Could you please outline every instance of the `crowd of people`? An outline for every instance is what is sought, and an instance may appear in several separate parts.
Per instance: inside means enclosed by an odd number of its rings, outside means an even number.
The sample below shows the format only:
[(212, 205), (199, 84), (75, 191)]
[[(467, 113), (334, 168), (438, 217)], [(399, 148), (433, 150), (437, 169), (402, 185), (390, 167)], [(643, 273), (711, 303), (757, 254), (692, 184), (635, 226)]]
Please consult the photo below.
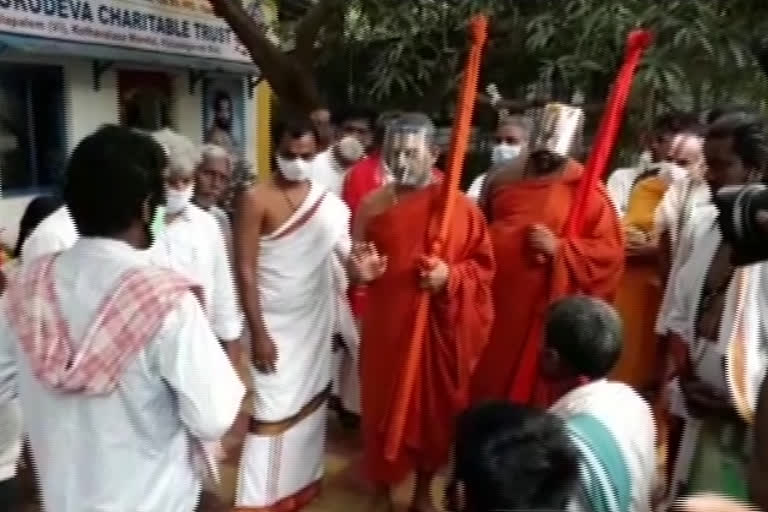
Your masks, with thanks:
[[(228, 449), (220, 442), (244, 409), (250, 416), (239, 459), (234, 509), (291, 512), (309, 504), (322, 489), (329, 415), (334, 412), (363, 445), (361, 470), (371, 486), (372, 505), (393, 508), (392, 487), (415, 474), (411, 511), (435, 511), (434, 476), (447, 469), (450, 481), (442, 505), (455, 512), (542, 511), (641, 512), (669, 509), (683, 497), (706, 491), (768, 507), (768, 392), (760, 395), (765, 369), (765, 263), (737, 266), (719, 223), (715, 196), (722, 188), (764, 181), (768, 160), (768, 126), (747, 108), (718, 109), (703, 116), (672, 112), (657, 119), (635, 167), (617, 169), (591, 192), (581, 233), (566, 230), (585, 169), (576, 158), (578, 133), (540, 137), (542, 119), (516, 115), (499, 119), (490, 165), (454, 203), (447, 237), (435, 253), (446, 188), (433, 121), (419, 112), (376, 112), (355, 107), (332, 117), (326, 110), (275, 125), (271, 178), (232, 186), (240, 157), (231, 145), (198, 144), (168, 129), (153, 133), (106, 125), (81, 141), (70, 156), (61, 198), (35, 197), (21, 220), (17, 246), (0, 274), (0, 504), (21, 502), (17, 470), (25, 457), (34, 469), (44, 511), (196, 511), (202, 496), (215, 502), (219, 465)], [(691, 511), (718, 505), (691, 501)], [(414, 337), (414, 326), (423, 320), (427, 328)]]

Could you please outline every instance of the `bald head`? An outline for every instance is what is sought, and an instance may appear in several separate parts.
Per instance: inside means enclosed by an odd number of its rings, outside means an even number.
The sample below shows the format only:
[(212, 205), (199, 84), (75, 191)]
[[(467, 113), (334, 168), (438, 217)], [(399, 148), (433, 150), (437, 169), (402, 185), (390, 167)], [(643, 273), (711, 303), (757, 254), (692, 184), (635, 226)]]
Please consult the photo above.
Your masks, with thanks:
[(704, 155), (703, 151), (704, 139), (700, 135), (689, 133), (681, 133), (674, 136), (670, 145), (666, 160), (670, 161), (683, 168), (693, 175), (698, 176), (702, 174), (702, 169), (704, 162)]

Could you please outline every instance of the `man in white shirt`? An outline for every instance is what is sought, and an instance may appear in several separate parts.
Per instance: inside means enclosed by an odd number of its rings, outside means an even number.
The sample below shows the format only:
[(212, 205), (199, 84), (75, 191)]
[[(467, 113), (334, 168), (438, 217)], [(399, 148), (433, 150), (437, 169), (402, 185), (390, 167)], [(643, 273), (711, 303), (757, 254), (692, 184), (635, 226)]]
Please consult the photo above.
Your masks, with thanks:
[(25, 263), (33, 261), (41, 256), (69, 249), (74, 244), (78, 237), (77, 230), (66, 206), (62, 206), (38, 225), (23, 244), (20, 259)]
[(698, 124), (694, 115), (678, 112), (672, 112), (661, 116), (655, 122), (648, 146), (648, 150), (641, 155), (641, 160), (636, 167), (616, 169), (609, 177), (606, 184), (608, 194), (622, 219), (625, 215), (629, 206), (629, 202), (634, 185), (647, 173), (652, 171), (657, 164), (665, 160), (670, 151), (670, 147), (676, 135), (691, 130)]
[(223, 147), (211, 144), (207, 144), (202, 147), (202, 158), (196, 174), (196, 181), (194, 191), (194, 203), (203, 210), (211, 214), (218, 223), (231, 255), (232, 228), (229, 216), (219, 205), (232, 187), (233, 175), (233, 156)]
[(598, 299), (584, 296), (571, 296), (556, 302), (548, 312), (545, 335), (545, 354), (541, 364), (548, 375), (559, 377), (586, 377), (592, 381), (571, 391), (552, 406), (549, 411), (565, 419), (572, 440), (582, 454), (581, 483), (580, 490), (570, 508), (574, 510), (598, 512), (649, 512), (656, 469), (655, 437), (656, 429), (652, 412), (645, 400), (630, 387), (620, 382), (605, 380), (618, 360), (622, 345), (621, 321), (617, 312), (606, 303)]
[(201, 152), (190, 140), (183, 136), (166, 129), (154, 134), (155, 139), (165, 148), (169, 161), (165, 176), (165, 190), (166, 200), (164, 224), (150, 251), (152, 261), (156, 264), (178, 271), (202, 287), (202, 305), (214, 332), (222, 343), (227, 343), (230, 355), (236, 356), (236, 344), (229, 343), (238, 340), (242, 333), (242, 318), (235, 291), (231, 267), (223, 235), (215, 219), (193, 203), (195, 174), (201, 162)]
[[(491, 168), (490, 172), (502, 165), (516, 158), (527, 144), (530, 136), (531, 126), (531, 122), (529, 118), (522, 116), (507, 116), (501, 121), (497, 129), (495, 136), (495, 143), (492, 150), (491, 157)], [(471, 200), (478, 201), (483, 189), (488, 173), (485, 172), (476, 177), (466, 194)]]
[(234, 421), (245, 390), (212, 332), (195, 293), (195, 285), (177, 273), (150, 265), (143, 251), (151, 244), (150, 221), (163, 195), (162, 173), (167, 163), (163, 150), (150, 137), (121, 127), (107, 126), (81, 141), (70, 159), (64, 199), (81, 236), (71, 249), (45, 257), (25, 266), (0, 301), (0, 405), (18, 395), (40, 483), (44, 509), (65, 512), (100, 511), (193, 512), (200, 495), (204, 468), (194, 466), (190, 453), (212, 464), (207, 443), (220, 439)]

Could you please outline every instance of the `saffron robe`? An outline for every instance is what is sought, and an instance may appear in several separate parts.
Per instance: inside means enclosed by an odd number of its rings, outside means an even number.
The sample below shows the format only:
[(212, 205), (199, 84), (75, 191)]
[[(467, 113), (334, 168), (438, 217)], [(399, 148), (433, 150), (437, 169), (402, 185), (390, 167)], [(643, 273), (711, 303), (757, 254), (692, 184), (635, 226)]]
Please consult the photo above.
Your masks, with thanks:
[(394, 483), (405, 477), (411, 469), (434, 471), (447, 462), (453, 436), (455, 418), (468, 404), (470, 376), (486, 343), (493, 316), (491, 289), (494, 267), (491, 243), (485, 221), (479, 209), (462, 194), (457, 199), (443, 258), (450, 270), (446, 290), (431, 298), (420, 369), (409, 408), (402, 447), (395, 461), (386, 460), (384, 454), (385, 438), (391, 423), (397, 386), (402, 377), (420, 295), (419, 261), (439, 229), (439, 216), (444, 190), (441, 184), (434, 184), (401, 198), (398, 204), (371, 218), (365, 227), (365, 238), (376, 245), (380, 253), (389, 257), (386, 272), (367, 287), (367, 313), (363, 319), (361, 351), (362, 416), (365, 467), (371, 480), (381, 483)]
[[(616, 298), (616, 305), (622, 319), (624, 335), (624, 343), (621, 356), (611, 375), (612, 379), (623, 382), (642, 392), (648, 389), (653, 383), (657, 368), (657, 342), (655, 326), (663, 292), (659, 267), (655, 261), (628, 259)], [(669, 186), (660, 177), (651, 177), (640, 181), (633, 189), (624, 223), (628, 226), (650, 234), (655, 232), (654, 225), (655, 211)]]
[(562, 238), (550, 262), (542, 263), (528, 244), (529, 228), (536, 224), (544, 225), (558, 235), (562, 234), (583, 170), (580, 164), (570, 160), (564, 171), (558, 174), (522, 180), (498, 186), (492, 193), (490, 230), (497, 267), (493, 290), (494, 305), (497, 313), (488, 346), (481, 359), (473, 380), (473, 399), (511, 399), (515, 402), (548, 406), (577, 383), (552, 382), (539, 373), (539, 355), (544, 315), (551, 302), (570, 294), (582, 293), (611, 301), (621, 278), (624, 262), (624, 238), (616, 212), (602, 185), (598, 185), (587, 212), (584, 235), (573, 238)]

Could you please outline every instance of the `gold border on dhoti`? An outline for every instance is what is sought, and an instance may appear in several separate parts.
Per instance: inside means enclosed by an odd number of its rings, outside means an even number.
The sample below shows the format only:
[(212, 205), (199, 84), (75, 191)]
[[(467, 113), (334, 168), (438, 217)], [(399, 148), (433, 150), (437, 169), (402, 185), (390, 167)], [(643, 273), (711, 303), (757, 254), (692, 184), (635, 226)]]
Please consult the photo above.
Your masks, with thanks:
[(248, 430), (250, 434), (273, 437), (281, 434), (288, 430), (316, 411), (330, 398), (331, 388), (330, 383), (326, 388), (317, 395), (304, 406), (294, 415), (288, 418), (282, 420), (271, 422), (267, 422), (259, 421), (252, 417), (249, 420), (249, 426)]

